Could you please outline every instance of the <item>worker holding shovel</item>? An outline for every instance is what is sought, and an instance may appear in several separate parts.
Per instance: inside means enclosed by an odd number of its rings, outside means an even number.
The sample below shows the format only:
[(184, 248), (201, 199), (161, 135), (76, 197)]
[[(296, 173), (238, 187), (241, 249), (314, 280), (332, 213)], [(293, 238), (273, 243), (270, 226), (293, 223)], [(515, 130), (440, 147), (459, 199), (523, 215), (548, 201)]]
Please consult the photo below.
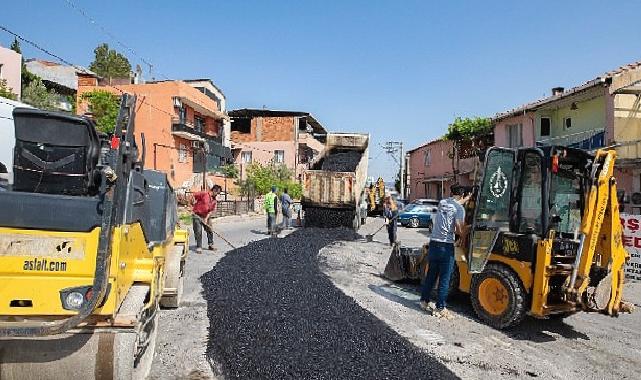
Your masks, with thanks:
[(392, 196), (387, 195), (384, 199), (384, 210), (385, 224), (387, 225), (388, 235), (390, 246), (392, 246), (396, 243), (397, 239), (397, 223), (398, 211), (396, 203), (391, 197)]
[(194, 214), (192, 218), (194, 234), (196, 242), (196, 253), (201, 254), (202, 252), (202, 229), (204, 229), (207, 235), (208, 245), (208, 250), (214, 251), (213, 232), (208, 223), (210, 215), (215, 212), (217, 204), (216, 197), (222, 190), (219, 185), (213, 185), (209, 191), (195, 192), (192, 203), (193, 207), (192, 210)]

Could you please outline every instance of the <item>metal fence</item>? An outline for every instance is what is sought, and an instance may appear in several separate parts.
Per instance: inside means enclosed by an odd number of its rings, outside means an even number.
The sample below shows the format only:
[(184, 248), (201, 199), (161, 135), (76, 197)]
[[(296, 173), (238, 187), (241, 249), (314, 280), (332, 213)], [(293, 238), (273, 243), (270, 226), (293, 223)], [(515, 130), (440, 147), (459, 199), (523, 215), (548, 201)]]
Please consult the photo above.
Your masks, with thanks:
[(217, 206), (214, 217), (218, 217), (232, 215), (243, 215), (255, 211), (255, 199), (249, 199), (245, 200), (230, 200), (226, 201), (222, 200), (217, 202)]

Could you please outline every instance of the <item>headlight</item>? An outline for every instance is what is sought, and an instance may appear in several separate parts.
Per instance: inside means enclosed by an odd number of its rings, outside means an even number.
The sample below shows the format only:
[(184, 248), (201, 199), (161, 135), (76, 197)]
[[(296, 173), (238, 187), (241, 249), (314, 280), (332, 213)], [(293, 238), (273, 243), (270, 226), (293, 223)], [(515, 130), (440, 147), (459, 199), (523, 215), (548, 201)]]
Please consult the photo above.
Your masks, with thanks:
[(74, 291), (67, 294), (64, 304), (66, 304), (67, 308), (77, 310), (79, 310), (82, 306), (84, 302), (84, 295), (79, 292)]
[[(63, 308), (67, 310), (80, 310), (86, 301), (87, 302), (92, 298), (93, 294), (93, 288), (90, 286), (84, 286), (80, 287), (62, 289), (60, 292), (61, 303)], [(105, 296), (101, 303), (95, 307), (102, 307), (106, 301), (108, 297), (110, 290), (110, 284), (107, 284)]]

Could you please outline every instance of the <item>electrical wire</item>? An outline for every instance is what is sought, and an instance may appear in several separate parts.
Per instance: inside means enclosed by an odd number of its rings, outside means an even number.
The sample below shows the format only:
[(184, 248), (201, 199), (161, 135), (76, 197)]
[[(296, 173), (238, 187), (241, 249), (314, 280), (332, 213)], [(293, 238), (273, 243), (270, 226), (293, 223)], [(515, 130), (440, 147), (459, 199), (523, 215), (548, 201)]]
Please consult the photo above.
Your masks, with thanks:
[[(103, 32), (107, 36), (114, 41), (124, 49), (128, 51), (132, 55), (138, 58), (142, 62), (148, 66), (149, 66), (150, 75), (151, 77), (152, 67), (155, 67), (152, 62), (144, 57), (137, 54), (135, 50), (121, 41), (112, 33), (101, 24), (99, 23), (83, 9), (77, 4), (71, 0), (64, 0), (67, 5), (76, 11), (91, 24), (95, 26)], [(162, 77), (167, 80), (170, 80), (167, 76), (157, 70), (155, 71)]]
[[(79, 65), (76, 65), (45, 48), (33, 41), (13, 31), (2, 25), (0, 25), (0, 30), (1, 30), (28, 44), (34, 48), (55, 59), (69, 66), (73, 67), (81, 73), (89, 75), (94, 75), (96, 74)], [(137, 102), (141, 103), (139, 107), (144, 104), (157, 111), (166, 114), (172, 118), (176, 118), (176, 115), (158, 107), (148, 101), (146, 97), (138, 98), (137, 96)], [(234, 142), (234, 144), (244, 146), (252, 150), (265, 152), (270, 154), (274, 154), (275, 150), (269, 150), (253, 147), (253, 146), (238, 142)], [(101, 87), (108, 87), (114, 89), (122, 95), (128, 92), (112, 84), (105, 84)], [(208, 110), (209, 107), (200, 103), (196, 99), (190, 100)]]

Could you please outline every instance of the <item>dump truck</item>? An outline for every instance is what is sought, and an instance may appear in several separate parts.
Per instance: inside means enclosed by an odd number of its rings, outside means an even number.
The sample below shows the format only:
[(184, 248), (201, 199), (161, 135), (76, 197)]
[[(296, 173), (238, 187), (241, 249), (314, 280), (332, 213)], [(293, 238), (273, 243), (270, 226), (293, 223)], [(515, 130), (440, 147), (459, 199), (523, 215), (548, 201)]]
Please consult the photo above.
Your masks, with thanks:
[(88, 118), (34, 109), (16, 108), (13, 112), (15, 128), (15, 145), (13, 161), (14, 182), (8, 191), (0, 192), (0, 349), (0, 375), (1, 379), (144, 379), (151, 367), (158, 328), (160, 306), (174, 308), (179, 306), (182, 294), (183, 270), (188, 250), (188, 232), (177, 227), (176, 197), (165, 173), (144, 169), (144, 140), (141, 153), (134, 137), (135, 97), (124, 94), (122, 98), (115, 128), (109, 135), (97, 132), (93, 122)]
[[(631, 304), (622, 301), (625, 263), (629, 256), (623, 246), (616, 183), (613, 173), (616, 156), (615, 150), (599, 150), (592, 154), (582, 150), (558, 146), (513, 149), (493, 147), (486, 152), (483, 177), (475, 187), (472, 201), (467, 203), (465, 228), (456, 246), (455, 268), (449, 283), (450, 289), (468, 294), (475, 312), (482, 321), (498, 329), (508, 328), (519, 324), (526, 314), (538, 318), (562, 318), (581, 311), (602, 313), (614, 316), (624, 311), (631, 311)], [(393, 280), (423, 279), (428, 268), (429, 250), (427, 245), (422, 250), (394, 247), (384, 275)]]
[(365, 188), (368, 164), (368, 155), (369, 135), (357, 133), (328, 133), (323, 153), (311, 163), (311, 168), (304, 173), (302, 204), (305, 226), (335, 227), (342, 226), (357, 229), (366, 221), (367, 213), (367, 201), (365, 193)]

